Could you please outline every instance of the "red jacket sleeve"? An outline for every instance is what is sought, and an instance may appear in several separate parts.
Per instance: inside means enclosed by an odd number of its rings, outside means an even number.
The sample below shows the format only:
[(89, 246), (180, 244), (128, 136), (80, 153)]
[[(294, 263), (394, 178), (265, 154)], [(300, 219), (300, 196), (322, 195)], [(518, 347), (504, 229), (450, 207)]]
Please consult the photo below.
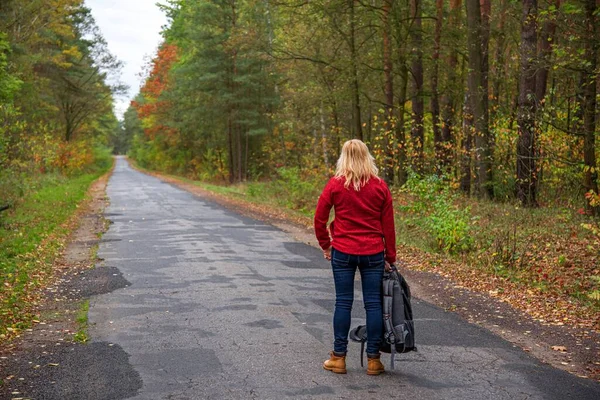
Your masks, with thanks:
[(381, 222), (385, 243), (385, 260), (391, 264), (396, 262), (396, 238), (395, 231), (394, 212), (391, 194), (389, 188), (385, 184), (385, 198), (381, 216)]
[(327, 229), (327, 223), (329, 219), (331, 209), (333, 205), (331, 191), (330, 181), (325, 187), (319, 198), (314, 217), (314, 228), (316, 237), (322, 249), (325, 250), (332, 246), (329, 233)]

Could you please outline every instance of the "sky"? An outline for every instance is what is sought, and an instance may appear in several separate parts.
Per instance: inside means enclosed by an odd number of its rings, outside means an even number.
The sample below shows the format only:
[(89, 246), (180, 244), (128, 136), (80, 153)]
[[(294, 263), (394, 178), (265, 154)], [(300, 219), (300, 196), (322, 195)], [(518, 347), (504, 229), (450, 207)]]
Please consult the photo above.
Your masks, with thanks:
[(117, 117), (121, 118), (133, 97), (138, 93), (141, 83), (140, 75), (143, 66), (147, 60), (153, 57), (161, 40), (160, 32), (162, 26), (167, 23), (167, 19), (163, 12), (156, 6), (157, 0), (85, 0), (85, 4), (91, 9), (94, 18), (108, 44), (109, 51), (125, 64), (122, 71), (121, 81), (129, 86), (128, 95), (115, 99), (115, 106)]

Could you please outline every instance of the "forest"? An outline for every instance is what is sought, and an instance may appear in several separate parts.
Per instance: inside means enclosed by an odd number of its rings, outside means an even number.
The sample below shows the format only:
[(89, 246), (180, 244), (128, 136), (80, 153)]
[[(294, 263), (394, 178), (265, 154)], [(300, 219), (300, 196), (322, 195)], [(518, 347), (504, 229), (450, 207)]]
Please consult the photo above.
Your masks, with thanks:
[(600, 238), (597, 152), (600, 38), (600, 0), (163, 0), (159, 5), (169, 20), (162, 33), (164, 40), (144, 69), (141, 89), (119, 122), (113, 111), (114, 98), (125, 90), (118, 78), (120, 63), (110, 52), (83, 0), (1, 0), (0, 5), (0, 207), (10, 209), (0, 213), (0, 258), (4, 255), (2, 301), (17, 305), (31, 280), (20, 256), (32, 254), (47, 233), (32, 233), (27, 241), (18, 236), (41, 221), (23, 206), (46, 188), (67, 185), (83, 176), (80, 188), (109, 168), (109, 153), (126, 154), (137, 166), (213, 184), (218, 191), (295, 210), (306, 217), (312, 213), (320, 190), (333, 169), (342, 144), (351, 137), (364, 140), (372, 150), (381, 174), (395, 195), (400, 249), (408, 258), (420, 258), (419, 265), (448, 275), (447, 261), (457, 282), (494, 293), (530, 296), (523, 308), (561, 310), (584, 326), (598, 326), (590, 317), (600, 308)]
[(309, 222), (321, 189), (333, 170), (342, 143), (351, 138), (363, 139), (371, 148), (383, 179), (391, 186), (395, 199), (400, 258), (417, 269), (435, 271), (467, 287), (490, 293), (533, 315), (542, 314), (546, 320), (598, 327), (597, 313), (600, 306), (600, 230), (598, 219), (597, 149), (600, 30), (600, 2), (594, 0), (252, 0), (168, 0), (161, 5), (170, 20), (163, 32), (164, 41), (144, 72), (145, 82), (123, 118), (117, 151), (125, 153), (141, 167), (215, 184), (211, 189), (254, 202), (294, 209)]
[(0, 189), (2, 206), (10, 204), (27, 190), (27, 185), (35, 183), (35, 175), (54, 173), (68, 175), (80, 172), (92, 163), (99, 146), (108, 144), (117, 130), (118, 122), (113, 112), (113, 97), (124, 90), (118, 81), (111, 81), (120, 67), (120, 62), (111, 55), (101, 34), (83, 0), (3, 0), (0, 4)]
[(123, 92), (124, 87), (119, 81), (120, 62), (109, 52), (107, 45), (83, 0), (1, 0), (0, 5), (0, 211), (0, 320), (0, 338), (30, 324), (38, 297), (34, 295), (35, 291), (53, 275), (52, 266), (72, 227), (68, 223), (84, 198), (91, 182), (108, 171), (111, 165), (111, 145), (118, 131), (118, 121), (113, 111), (113, 98)]
[(517, 199), (528, 208), (555, 202), (575, 201), (595, 215), (598, 201), (596, 158), (599, 21), (597, 0), (575, 1), (558, 0), (530, 1), (497, 0), (375, 1), (350, 0), (284, 1), (262, 0), (197, 1), (173, 0), (162, 6), (171, 22), (164, 32), (165, 40), (146, 72), (147, 80), (125, 116), (123, 128), (131, 142), (131, 157), (148, 166), (206, 179), (238, 182), (273, 177), (280, 168), (298, 168), (302, 174), (321, 173), (333, 167), (341, 143), (349, 138), (359, 138), (371, 145), (388, 184), (402, 186), (411, 173), (440, 176), (467, 195), (502, 201)]

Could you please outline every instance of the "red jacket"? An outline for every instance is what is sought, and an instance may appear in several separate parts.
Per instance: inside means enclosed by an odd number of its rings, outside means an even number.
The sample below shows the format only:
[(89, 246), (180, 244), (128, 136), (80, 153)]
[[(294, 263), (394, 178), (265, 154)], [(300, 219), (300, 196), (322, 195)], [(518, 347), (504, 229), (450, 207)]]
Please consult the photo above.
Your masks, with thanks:
[[(322, 249), (327, 249), (332, 246), (337, 250), (348, 254), (359, 255), (366, 255), (375, 254), (385, 250), (385, 260), (393, 264), (396, 260), (396, 246), (394, 216), (391, 193), (384, 181), (378, 178), (372, 178), (358, 191), (354, 191), (352, 184), (346, 189), (344, 185), (344, 178), (334, 178), (330, 179), (319, 198), (314, 218), (314, 227), (316, 236)], [(332, 206), (335, 213), (335, 219), (330, 225), (328, 233), (327, 224)]]

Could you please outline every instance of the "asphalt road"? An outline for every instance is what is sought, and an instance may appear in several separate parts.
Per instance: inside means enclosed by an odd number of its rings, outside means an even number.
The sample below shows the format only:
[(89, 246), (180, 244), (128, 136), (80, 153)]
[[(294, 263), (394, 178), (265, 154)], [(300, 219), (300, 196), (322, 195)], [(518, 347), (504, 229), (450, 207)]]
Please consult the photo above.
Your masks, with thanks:
[[(64, 399), (272, 399), (291, 398), (326, 399), (600, 399), (600, 385), (542, 364), (514, 346), (483, 329), (418, 299), (413, 299), (419, 352), (397, 356), (396, 369), (379, 376), (367, 376), (359, 361), (360, 345), (352, 343), (349, 349), (347, 375), (336, 375), (321, 368), (331, 346), (334, 293), (330, 267), (318, 249), (296, 242), (284, 232), (262, 222), (246, 218), (130, 168), (121, 157), (106, 190), (111, 202), (105, 214), (113, 223), (103, 238), (98, 255), (105, 260), (100, 268), (116, 268), (128, 282), (128, 286), (92, 298), (89, 312), (91, 344), (86, 345), (89, 361), (76, 363), (77, 375)], [(365, 321), (358, 280), (352, 326)], [(384, 364), (389, 368), (389, 355), (383, 355)]]

